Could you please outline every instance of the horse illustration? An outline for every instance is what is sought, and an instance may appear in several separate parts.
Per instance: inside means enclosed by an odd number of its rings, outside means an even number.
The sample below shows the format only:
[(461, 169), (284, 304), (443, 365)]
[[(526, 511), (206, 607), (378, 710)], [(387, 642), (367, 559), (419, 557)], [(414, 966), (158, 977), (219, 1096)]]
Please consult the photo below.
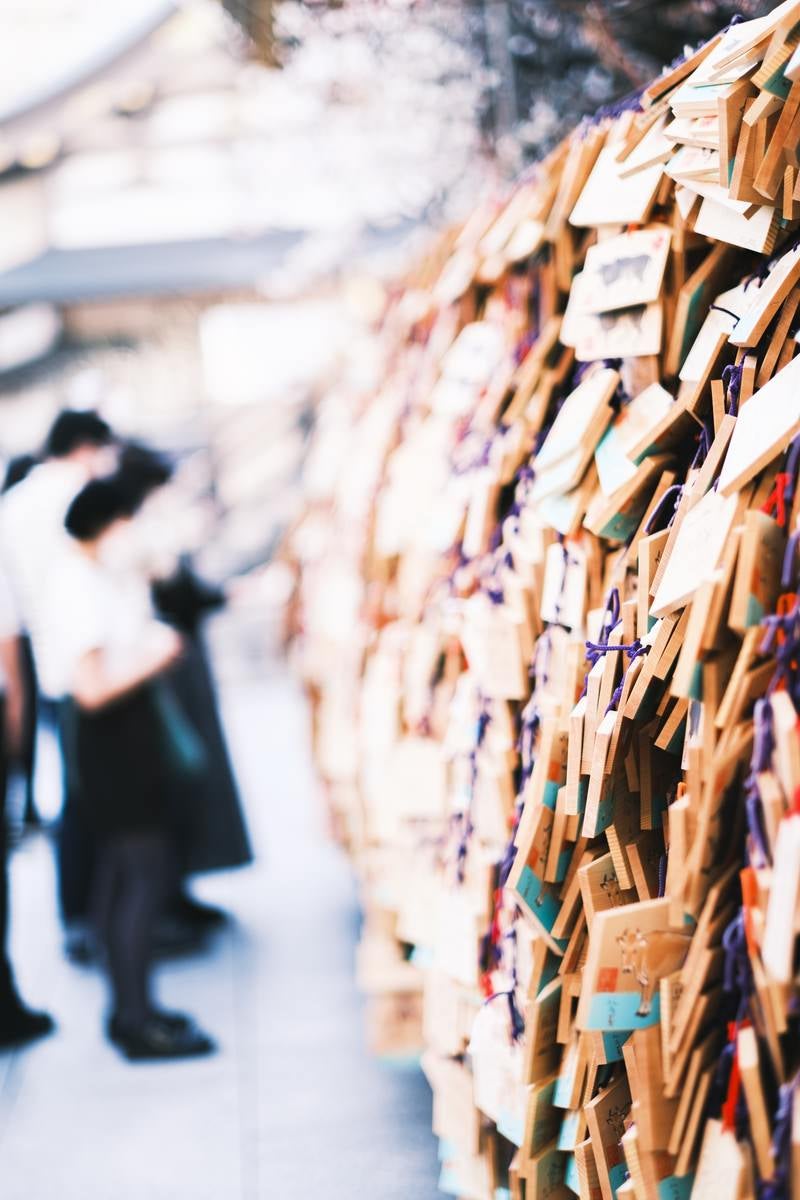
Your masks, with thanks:
[(645, 934), (638, 928), (632, 929), (626, 927), (616, 940), (621, 952), (623, 974), (633, 974), (640, 989), (640, 1000), (636, 1015), (640, 1017), (648, 1016), (652, 1010), (653, 999), (658, 981), (682, 965), (689, 947), (690, 934), (677, 931), (653, 931)]
[(614, 871), (605, 871), (600, 881), (600, 888), (611, 906), (616, 906), (620, 903), (621, 895), (621, 891), (618, 877)]
[(613, 1138), (616, 1142), (620, 1141), (625, 1131), (625, 1120), (631, 1108), (631, 1101), (625, 1103), (613, 1105), (606, 1114), (605, 1121)]
[(608, 332), (621, 324), (623, 320), (628, 320), (632, 325), (637, 333), (642, 333), (642, 322), (646, 309), (646, 305), (635, 305), (611, 312), (598, 314), (601, 326), (604, 332)]
[(648, 254), (641, 254), (632, 256), (624, 256), (600, 265), (599, 272), (605, 286), (613, 285), (622, 275), (631, 274), (637, 281), (641, 282), (650, 263), (650, 258)]

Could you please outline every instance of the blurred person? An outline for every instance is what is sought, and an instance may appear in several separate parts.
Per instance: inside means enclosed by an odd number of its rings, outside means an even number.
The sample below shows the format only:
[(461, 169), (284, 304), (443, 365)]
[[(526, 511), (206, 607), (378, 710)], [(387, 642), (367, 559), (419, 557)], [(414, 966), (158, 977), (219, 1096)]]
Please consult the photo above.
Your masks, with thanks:
[(190, 730), (169, 695), (169, 676), (181, 657), (182, 639), (173, 629), (150, 616), (118, 567), (129, 560), (130, 525), (134, 508), (129, 481), (121, 474), (88, 482), (69, 507), (64, 524), (73, 544), (63, 549), (52, 576), (49, 609), (67, 693), (65, 726), (79, 783), (77, 800), (96, 849), (92, 910), (98, 935), (105, 950), (112, 1004), (107, 1030), (109, 1038), (130, 1060), (180, 1058), (211, 1053), (214, 1044), (187, 1016), (157, 1009), (151, 997), (150, 965), (157, 919), (178, 875), (175, 845), (183, 815), (174, 798), (184, 776), (199, 772), (203, 760), (193, 756)]
[[(28, 634), (20, 629), (15, 657), (19, 664), (18, 692), (20, 705), (19, 719), (20, 723), (9, 765), (20, 773), (24, 786), (23, 825), (29, 828), (37, 828), (43, 823), (36, 807), (34, 790), (35, 776), (35, 759), (38, 705), (38, 686), (31, 642)], [(12, 457), (7, 464), (6, 472), (0, 492), (4, 495), (28, 476), (39, 461), (33, 454), (23, 454)]]
[[(202, 740), (207, 762), (201, 779), (195, 780), (186, 802), (189, 815), (180, 849), (180, 863), (186, 875), (239, 867), (252, 862), (252, 852), (217, 703), (216, 691), (202, 636), (203, 619), (227, 604), (227, 590), (204, 581), (197, 575), (187, 554), (179, 552), (162, 534), (182, 524), (174, 516), (186, 505), (183, 497), (170, 485), (172, 467), (164, 456), (138, 442), (123, 446), (120, 455), (120, 471), (134, 490), (133, 500), (140, 509), (137, 519), (138, 568), (149, 587), (156, 613), (184, 636), (184, 652), (172, 675), (172, 687), (185, 713)], [(173, 899), (172, 913), (190, 922), (212, 925), (225, 919), (224, 913), (189, 896), (184, 889)]]
[[(88, 480), (113, 468), (116, 457), (112, 428), (95, 411), (66, 409), (57, 415), (46, 438), (42, 459), (0, 500), (0, 547), (10, 578), (24, 635), (31, 639), (33, 672), (37, 678), (41, 697), (55, 710), (57, 722), (64, 685), (57, 668), (58, 659), (42, 606), (49, 589), (51, 569), (67, 539), (63, 521), (70, 503)], [(67, 935), (67, 953), (78, 958), (87, 958), (86, 932), (92, 864), (91, 839), (83, 826), (74, 794), (75, 776), (70, 772), (60, 732), (63, 772), (63, 801), (57, 855), (59, 901)], [(29, 711), (36, 700), (26, 700)]]
[(11, 588), (6, 573), (0, 569), (0, 709), (2, 713), (3, 735), (0, 739), (0, 1048), (6, 1048), (47, 1035), (54, 1029), (54, 1022), (48, 1014), (30, 1009), (19, 996), (8, 954), (9, 919), (10, 915), (8, 869), (8, 833), (5, 808), (7, 789), (9, 756), (18, 750), (23, 731), (23, 703), (18, 621)]
[[(109, 426), (95, 411), (63, 410), (56, 417), (46, 438), (42, 459), (31, 467), (20, 481), (6, 487), (0, 510), (0, 526), (6, 547), (7, 564), (13, 587), (20, 600), (20, 614), (24, 622), (35, 626), (37, 604), (41, 597), (41, 587), (57, 547), (65, 538), (63, 522), (69, 504), (88, 479), (113, 469), (115, 458), (113, 434)], [(24, 471), (24, 462), (10, 472), (12, 479)]]

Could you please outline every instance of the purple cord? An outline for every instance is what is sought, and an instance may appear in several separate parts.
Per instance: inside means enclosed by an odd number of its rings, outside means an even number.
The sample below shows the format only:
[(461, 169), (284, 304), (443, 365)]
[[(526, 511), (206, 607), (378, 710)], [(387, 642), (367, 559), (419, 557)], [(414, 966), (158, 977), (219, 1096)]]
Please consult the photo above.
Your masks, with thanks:
[(726, 365), (722, 373), (722, 380), (729, 403), (728, 411), (730, 415), (737, 415), (744, 363)]
[(800, 530), (796, 530), (788, 539), (782, 565), (781, 580), (781, 586), (785, 592), (791, 586), (798, 543), (800, 540)]
[(678, 506), (683, 490), (683, 484), (672, 484), (663, 494), (647, 521), (645, 527), (645, 533), (649, 535), (653, 532), (659, 518), (663, 515), (662, 510), (666, 507), (666, 502), (669, 498), (674, 497), (673, 511), (666, 525), (670, 525), (677, 511)]

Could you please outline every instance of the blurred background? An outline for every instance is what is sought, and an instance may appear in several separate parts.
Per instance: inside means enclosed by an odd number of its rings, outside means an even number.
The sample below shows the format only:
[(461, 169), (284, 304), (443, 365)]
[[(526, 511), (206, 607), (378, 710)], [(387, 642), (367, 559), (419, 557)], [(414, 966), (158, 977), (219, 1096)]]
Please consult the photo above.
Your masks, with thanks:
[(35, 451), (61, 407), (97, 408), (120, 434), (146, 440), (173, 456), (182, 503), (170, 531), (205, 577), (218, 582), (245, 575), (252, 585), (208, 630), (226, 723), (256, 851), (253, 868), (200, 881), (198, 891), (233, 915), (214, 945), (170, 968), (171, 986), (215, 1029), (221, 1053), (204, 1063), (132, 1070), (114, 1057), (85, 1012), (102, 1013), (102, 982), (62, 957), (48, 828), (61, 807), (55, 749), (41, 732), (37, 793), (45, 831), (22, 834), (20, 804), (13, 805), (13, 960), (25, 991), (47, 1003), (59, 1025), (55, 1039), (0, 1057), (0, 1187), (5, 1200), (44, 1200), (57, 1189), (68, 1197), (196, 1197), (341, 1195), (365, 1184), (378, 1198), (434, 1196), (437, 1172), (426, 1085), (410, 1065), (367, 1057), (352, 974), (357, 908), (346, 865), (326, 841), (307, 754), (304, 705), (282, 662), (283, 607), (292, 584), (273, 558), (301, 503), (304, 456), (320, 400), (336, 389), (367, 394), (382, 357), (374, 329), (394, 283), (440, 230), (543, 154), (583, 116), (639, 87), (690, 43), (713, 33), (737, 12), (757, 16), (769, 4), (707, 0), (404, 0), (281, 2), (274, 0), (4, 0), (0, 46), (0, 458)]
[(464, 214), (477, 197), (546, 151), (583, 115), (639, 86), (685, 45), (718, 29), (736, 10), (756, 15), (764, 3), (691, 0), (656, 5), (648, 0), (472, 0), (280, 3), (275, 0), (120, 0), (112, 6), (86, 0), (9, 0), (4, 6), (0, 69), (0, 451), (7, 456), (31, 449), (59, 405), (101, 406), (115, 426), (180, 452), (193, 488), (207, 499), (209, 525), (196, 538), (217, 569), (240, 569), (267, 557), (295, 501), (292, 490), (319, 388), (341, 369), (369, 370), (367, 338), (358, 354), (352, 348), (382, 309), (382, 287), (408, 267), (432, 230)]

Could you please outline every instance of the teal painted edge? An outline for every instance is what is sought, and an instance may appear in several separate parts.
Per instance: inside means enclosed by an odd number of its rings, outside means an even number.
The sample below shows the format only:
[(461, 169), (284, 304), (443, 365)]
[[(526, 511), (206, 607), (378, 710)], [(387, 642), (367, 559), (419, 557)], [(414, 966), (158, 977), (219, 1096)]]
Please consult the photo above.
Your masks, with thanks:
[(694, 1174), (689, 1174), (682, 1176), (670, 1176), (658, 1182), (658, 1200), (689, 1200), (694, 1180)]
[(576, 1159), (573, 1153), (568, 1158), (564, 1178), (565, 1186), (578, 1196), (580, 1193), (580, 1186)]
[[(515, 890), (528, 908), (531, 914), (549, 935), (561, 907), (560, 902), (544, 882), (526, 865), (523, 869)], [(554, 939), (556, 945), (562, 949), (566, 949), (567, 939)]]
[(542, 799), (543, 804), (550, 810), (554, 811), (556, 807), (559, 784), (553, 781), (548, 780), (545, 784)]
[(581, 1114), (577, 1111), (567, 1111), (564, 1116), (561, 1124), (557, 1142), (557, 1150), (565, 1152), (570, 1152), (574, 1150), (576, 1144), (579, 1121)]
[(751, 592), (748, 596), (745, 618), (745, 624), (750, 627), (759, 625), (765, 613), (763, 604)]
[(609, 1171), (609, 1181), (611, 1185), (612, 1193), (616, 1198), (617, 1190), (629, 1175), (627, 1169), (624, 1163), (618, 1163), (611, 1167)]
[(644, 1016), (637, 1015), (641, 997), (638, 991), (618, 993), (595, 993), (591, 998), (586, 1029), (591, 1030), (608, 1031), (645, 1029), (660, 1022), (660, 996), (657, 991), (653, 998), (651, 1012)]
[(630, 1031), (615, 1031), (602, 1033), (604, 1052), (608, 1063), (619, 1061), (623, 1059), (623, 1052), (622, 1048), (630, 1035)]

